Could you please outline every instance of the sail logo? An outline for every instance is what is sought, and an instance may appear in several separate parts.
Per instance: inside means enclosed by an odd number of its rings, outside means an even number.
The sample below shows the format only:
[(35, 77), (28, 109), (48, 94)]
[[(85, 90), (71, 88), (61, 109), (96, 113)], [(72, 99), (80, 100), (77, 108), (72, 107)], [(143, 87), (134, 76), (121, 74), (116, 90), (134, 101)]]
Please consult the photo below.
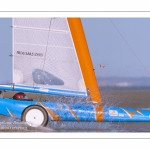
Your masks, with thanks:
[(38, 53), (28, 52), (17, 51), (17, 54), (22, 55), (26, 55), (33, 56), (42, 57), (44, 55), (42, 53)]

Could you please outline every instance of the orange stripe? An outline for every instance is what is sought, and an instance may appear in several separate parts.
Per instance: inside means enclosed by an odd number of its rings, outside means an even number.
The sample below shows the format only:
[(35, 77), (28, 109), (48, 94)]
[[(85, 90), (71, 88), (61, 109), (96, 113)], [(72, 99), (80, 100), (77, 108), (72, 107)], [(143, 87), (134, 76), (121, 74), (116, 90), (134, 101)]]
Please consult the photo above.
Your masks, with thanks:
[(65, 104), (68, 108), (77, 121), (79, 121), (79, 119), (75, 113), (69, 105)]
[(58, 121), (62, 119), (48, 107), (45, 105), (41, 103), (40, 102), (41, 106), (43, 106), (49, 114), (53, 119)]
[(103, 106), (95, 105), (96, 117), (96, 121), (100, 121), (99, 122), (103, 121), (104, 117), (103, 119)]
[(15, 115), (6, 107), (7, 110), (11, 117), (15, 117)]
[(76, 51), (79, 61), (82, 72), (86, 87), (87, 88), (89, 89), (92, 101), (95, 102), (102, 102), (100, 93), (99, 91), (97, 82), (94, 71), (88, 47), (84, 33), (82, 25), (80, 18), (67, 18), (71, 32), (74, 43), (76, 50)]
[(140, 112), (142, 111), (136, 110), (135, 110), (132, 112), (126, 110), (122, 108), (128, 115), (131, 119), (136, 113), (142, 114), (140, 115), (144, 115)]

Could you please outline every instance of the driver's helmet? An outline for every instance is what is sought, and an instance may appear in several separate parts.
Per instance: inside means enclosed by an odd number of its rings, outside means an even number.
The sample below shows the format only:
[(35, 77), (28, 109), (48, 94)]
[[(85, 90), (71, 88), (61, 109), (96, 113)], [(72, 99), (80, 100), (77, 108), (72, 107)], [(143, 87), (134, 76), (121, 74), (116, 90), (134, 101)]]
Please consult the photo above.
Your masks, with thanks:
[(13, 99), (19, 100), (24, 99), (28, 99), (26, 95), (24, 93), (20, 92), (18, 93), (16, 93), (13, 97)]

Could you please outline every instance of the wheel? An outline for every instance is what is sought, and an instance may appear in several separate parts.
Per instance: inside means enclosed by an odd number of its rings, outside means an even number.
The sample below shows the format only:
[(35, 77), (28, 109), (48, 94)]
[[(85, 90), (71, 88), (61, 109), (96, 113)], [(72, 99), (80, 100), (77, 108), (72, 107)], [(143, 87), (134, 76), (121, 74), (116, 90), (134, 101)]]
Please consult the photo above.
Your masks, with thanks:
[(21, 120), (27, 123), (29, 126), (34, 127), (42, 126), (46, 126), (48, 122), (48, 115), (45, 109), (40, 106), (34, 105), (27, 107), (24, 111), (22, 115)]

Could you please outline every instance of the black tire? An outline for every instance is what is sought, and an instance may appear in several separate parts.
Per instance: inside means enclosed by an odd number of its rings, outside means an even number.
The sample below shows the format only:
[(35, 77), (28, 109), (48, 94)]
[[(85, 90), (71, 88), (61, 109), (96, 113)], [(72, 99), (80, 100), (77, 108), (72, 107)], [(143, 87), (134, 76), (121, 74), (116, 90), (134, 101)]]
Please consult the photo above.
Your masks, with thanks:
[[(33, 105), (28, 107), (27, 107), (22, 114), (21, 119), (22, 121), (27, 123), (29, 126), (34, 127), (42, 126), (46, 126), (48, 122), (48, 116), (47, 111), (42, 107), (37, 105)], [(26, 118), (27, 114), (32, 110), (37, 110), (41, 112), (42, 115), (43, 113), (44, 118), (42, 122), (40, 123), (42, 124), (37, 125), (39, 126), (31, 125), (31, 124), (27, 122)], [(34, 117), (36, 120), (37, 115), (36, 117)]]

